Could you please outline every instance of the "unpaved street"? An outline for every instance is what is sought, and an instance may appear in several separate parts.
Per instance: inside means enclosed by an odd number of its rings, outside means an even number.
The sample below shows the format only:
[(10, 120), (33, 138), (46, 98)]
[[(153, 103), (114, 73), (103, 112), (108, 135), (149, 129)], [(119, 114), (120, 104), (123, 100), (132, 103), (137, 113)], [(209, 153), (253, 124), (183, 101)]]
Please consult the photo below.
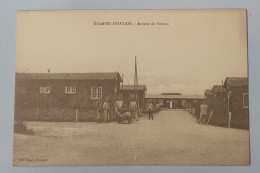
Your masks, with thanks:
[(28, 128), (33, 130), (37, 134), (31, 135), (14, 134), (14, 165), (24, 166), (27, 165), (249, 165), (249, 130), (231, 129), (197, 124), (194, 118), (188, 112), (181, 110), (164, 110), (154, 115), (154, 121), (150, 120), (146, 117), (140, 118), (140, 121), (135, 121), (131, 124), (103, 123), (79, 122), (80, 123), (66, 122), (27, 122)]

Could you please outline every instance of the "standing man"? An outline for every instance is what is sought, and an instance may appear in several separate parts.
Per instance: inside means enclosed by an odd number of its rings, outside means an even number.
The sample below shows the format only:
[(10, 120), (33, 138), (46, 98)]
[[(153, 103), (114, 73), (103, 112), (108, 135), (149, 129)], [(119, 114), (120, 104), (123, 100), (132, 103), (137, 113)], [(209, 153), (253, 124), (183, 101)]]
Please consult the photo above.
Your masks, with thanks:
[(135, 117), (136, 121), (139, 121), (139, 118), (137, 112), (138, 107), (137, 109), (137, 104), (135, 100), (136, 99), (132, 99), (129, 105), (130, 110), (131, 114)]
[(103, 104), (104, 118), (104, 122), (109, 122), (110, 118), (110, 109), (109, 98), (106, 98), (104, 103)]
[(122, 121), (121, 120), (121, 116), (122, 112), (123, 104), (122, 96), (120, 94), (120, 97), (119, 95), (115, 104), (115, 110), (117, 117), (118, 122)]
[(151, 101), (149, 101), (148, 105), (148, 109), (149, 121), (150, 119), (151, 117), (153, 121), (153, 105)]
[(201, 123), (205, 124), (206, 122), (206, 118), (208, 110), (208, 104), (207, 106), (206, 101), (202, 101), (204, 102), (200, 105), (200, 112), (199, 125)]
[(102, 109), (102, 98), (99, 98), (96, 103), (95, 105), (96, 109), (97, 113), (96, 111), (97, 115), (97, 122), (100, 122), (100, 118)]

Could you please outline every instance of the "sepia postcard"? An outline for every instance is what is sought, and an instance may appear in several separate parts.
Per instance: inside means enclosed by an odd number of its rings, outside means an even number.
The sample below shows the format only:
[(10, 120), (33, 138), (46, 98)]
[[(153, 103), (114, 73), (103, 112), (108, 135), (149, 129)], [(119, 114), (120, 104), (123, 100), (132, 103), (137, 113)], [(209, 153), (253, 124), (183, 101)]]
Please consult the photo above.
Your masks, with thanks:
[(13, 163), (14, 166), (175, 166), (185, 165), (220, 166), (225, 165), (250, 166), (249, 117), (247, 38), (247, 11), (243, 9), (211, 9), (209, 10), (60, 10), (38, 11), (18, 11), (17, 18), (16, 64)]

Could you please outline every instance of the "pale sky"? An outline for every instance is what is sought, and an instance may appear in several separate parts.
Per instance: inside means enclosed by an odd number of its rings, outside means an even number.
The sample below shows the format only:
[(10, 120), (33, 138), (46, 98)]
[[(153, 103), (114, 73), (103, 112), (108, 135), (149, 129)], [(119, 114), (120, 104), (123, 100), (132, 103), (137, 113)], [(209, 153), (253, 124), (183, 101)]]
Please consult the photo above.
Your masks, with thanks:
[[(115, 10), (106, 11), (96, 10), (83, 11), (85, 10), (61, 11), (18, 11), (17, 32), (16, 72), (47, 72), (48, 67), (53, 72), (67, 73), (80, 72), (111, 72), (118, 71), (124, 74), (124, 84), (133, 84), (134, 80), (134, 57), (137, 56), (139, 84), (145, 84), (148, 90), (147, 94), (159, 94), (163, 92), (178, 92), (184, 94), (203, 94), (205, 89), (209, 89), (215, 84), (219, 84), (227, 77), (247, 77), (247, 43), (246, 10), (146, 10), (135, 10), (131, 11)], [(134, 25), (94, 25), (94, 22), (132, 22)], [(156, 25), (143, 26), (137, 25), (138, 22), (155, 23)], [(170, 25), (157, 25), (157, 21), (167, 23)]]

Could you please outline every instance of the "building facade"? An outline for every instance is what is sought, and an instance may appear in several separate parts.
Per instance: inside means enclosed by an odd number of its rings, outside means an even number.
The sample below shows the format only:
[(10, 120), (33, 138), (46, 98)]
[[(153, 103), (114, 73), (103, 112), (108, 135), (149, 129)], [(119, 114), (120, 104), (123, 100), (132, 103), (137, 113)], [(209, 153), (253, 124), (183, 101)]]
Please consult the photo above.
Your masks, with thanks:
[(178, 109), (189, 109), (192, 105), (197, 104), (201, 104), (204, 99), (204, 96), (202, 95), (146, 95), (146, 102), (151, 101), (154, 105), (158, 105), (163, 108)]
[[(138, 99), (139, 107), (143, 109), (145, 108), (145, 97), (147, 89), (145, 85), (140, 85), (136, 86), (132, 85), (121, 85), (120, 89), (120, 93), (121, 93), (124, 99), (124, 102), (128, 105), (130, 103), (131, 99), (135, 99), (138, 98)], [(138, 93), (138, 97), (137, 96)]]
[(225, 102), (224, 102), (227, 112), (231, 112), (232, 117), (231, 118), (231, 127), (240, 127), (240, 126), (248, 128), (249, 126), (249, 107), (248, 86), (248, 78), (244, 77), (227, 77), (225, 80), (223, 87), (226, 91), (225, 98)]
[(93, 108), (97, 99), (107, 97), (111, 98), (111, 100), (115, 99), (120, 90), (120, 84), (122, 81), (120, 74), (115, 72), (110, 73), (16, 73), (15, 101), (15, 107), (80, 107)]
[(209, 107), (209, 112), (213, 112), (213, 116), (211, 118), (211, 123), (215, 125), (225, 126), (227, 127), (229, 120), (229, 112), (231, 112), (231, 116), (230, 125), (232, 127), (245, 128), (249, 128), (249, 113), (248, 106), (249, 108), (248, 87), (248, 78), (244, 77), (227, 77), (223, 85), (214, 85), (212, 90), (205, 90), (205, 95), (206, 101)]

